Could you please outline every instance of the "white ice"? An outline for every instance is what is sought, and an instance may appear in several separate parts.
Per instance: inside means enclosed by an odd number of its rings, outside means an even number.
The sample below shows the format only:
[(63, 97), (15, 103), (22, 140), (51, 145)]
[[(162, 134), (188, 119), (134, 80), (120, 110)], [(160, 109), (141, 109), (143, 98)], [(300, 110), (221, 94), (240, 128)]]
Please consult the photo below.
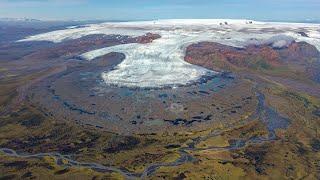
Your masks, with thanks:
[(117, 52), (124, 53), (126, 57), (124, 61), (117, 66), (114, 71), (102, 73), (102, 76), (106, 83), (116, 85), (134, 87), (136, 86), (141, 87), (161, 87), (169, 85), (185, 85), (198, 79), (202, 76), (216, 73), (204, 68), (190, 64), (184, 61), (184, 48), (183, 44), (187, 43), (193, 38), (186, 36), (184, 36), (179, 33), (173, 34), (175, 33), (165, 34), (163, 33), (161, 39), (156, 40), (152, 43), (148, 44), (129, 44), (121, 45), (100, 49), (83, 54), (82, 57), (90, 60), (103, 55), (113, 52)]
[[(160, 34), (161, 38), (154, 41), (148, 44), (129, 44), (121, 45), (99, 49), (85, 53), (81, 56), (88, 60), (92, 60), (96, 58), (112, 52), (119, 52), (124, 53), (126, 57), (124, 61), (117, 66), (113, 71), (102, 73), (102, 77), (107, 84), (132, 87), (161, 87), (169, 85), (184, 85), (197, 80), (203, 75), (215, 73), (204, 68), (190, 64), (184, 61), (185, 48), (190, 44), (202, 41), (210, 41), (237, 47), (242, 47), (250, 43), (270, 43), (275, 47), (287, 46), (292, 40), (309, 42), (320, 50), (320, 25), (316, 24), (305, 24), (260, 22), (243, 20), (207, 19), (209, 20), (166, 20), (116, 23), (110, 23), (94, 24), (83, 27), (56, 31), (28, 37), (19, 41), (50, 41), (58, 43), (70, 39), (76, 39), (88, 35), (96, 34), (140, 36), (150, 32)], [(309, 37), (303, 37), (298, 32), (305, 32)]]

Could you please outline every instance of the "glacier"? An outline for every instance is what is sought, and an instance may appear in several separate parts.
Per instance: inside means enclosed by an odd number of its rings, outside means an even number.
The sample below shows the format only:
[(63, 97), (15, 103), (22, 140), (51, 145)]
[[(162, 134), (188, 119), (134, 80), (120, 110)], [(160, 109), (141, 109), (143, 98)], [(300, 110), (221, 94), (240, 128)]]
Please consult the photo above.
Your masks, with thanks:
[(83, 58), (90, 60), (103, 55), (113, 52), (119, 52), (125, 55), (125, 60), (115, 67), (113, 71), (102, 73), (102, 77), (107, 84), (131, 87), (157, 87), (170, 86), (185, 85), (191, 83), (204, 76), (211, 76), (217, 73), (204, 68), (190, 64), (184, 61), (184, 51), (185, 49), (183, 45), (187, 44), (192, 38), (185, 36), (185, 37), (178, 32), (177, 35), (171, 34), (162, 34), (161, 38), (156, 40), (149, 44), (127, 44), (104, 48), (88, 52), (82, 55)]
[[(49, 41), (57, 43), (65, 41), (69, 39), (76, 39), (88, 35), (96, 34), (117, 35), (126, 35), (136, 37), (151, 33), (158, 34), (162, 37), (148, 44), (124, 44), (95, 50), (82, 54), (81, 57), (89, 61), (112, 52), (119, 52), (125, 54), (125, 59), (111, 71), (103, 72), (101, 76), (106, 84), (129, 87), (161, 87), (168, 86), (185, 85), (196, 81), (203, 76), (214, 75), (218, 73), (201, 67), (190, 64), (184, 61), (185, 50), (188, 45), (203, 41), (210, 41), (236, 47), (243, 47), (249, 44), (271, 43), (275, 47), (287, 46), (292, 41), (304, 41), (313, 45), (320, 50), (320, 25), (316, 24), (292, 23), (262, 22), (247, 20), (215, 19), (182, 19), (178, 20), (166, 20), (110, 23), (92, 24), (76, 28), (74, 27), (28, 37), (19, 41)], [(304, 32), (307, 36), (302, 36), (300, 32)]]

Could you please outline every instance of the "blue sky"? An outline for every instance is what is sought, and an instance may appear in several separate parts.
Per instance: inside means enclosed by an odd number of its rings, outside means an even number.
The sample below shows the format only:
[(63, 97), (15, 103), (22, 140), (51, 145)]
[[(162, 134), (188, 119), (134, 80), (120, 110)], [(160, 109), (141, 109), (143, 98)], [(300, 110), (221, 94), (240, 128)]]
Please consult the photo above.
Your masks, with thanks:
[(158, 19), (183, 18), (244, 18), (258, 20), (278, 20), (289, 21), (320, 20), (320, 0), (0, 0), (0, 17), (23, 17), (40, 19), (59, 20), (93, 20), (97, 19), (110, 20), (135, 20)]

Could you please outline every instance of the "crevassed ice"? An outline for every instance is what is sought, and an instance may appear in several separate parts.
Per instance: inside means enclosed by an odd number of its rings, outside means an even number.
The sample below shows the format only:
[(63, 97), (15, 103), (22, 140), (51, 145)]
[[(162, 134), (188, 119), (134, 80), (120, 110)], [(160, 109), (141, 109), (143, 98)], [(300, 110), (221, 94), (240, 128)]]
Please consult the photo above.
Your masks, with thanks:
[(187, 63), (183, 60), (184, 50), (184, 44), (194, 38), (178, 34), (169, 33), (167, 34), (163, 33), (161, 39), (156, 40), (152, 43), (148, 44), (128, 44), (115, 46), (96, 50), (83, 54), (82, 57), (90, 60), (103, 55), (113, 52), (117, 52), (124, 53), (126, 57), (124, 61), (117, 66), (113, 71), (103, 73), (102, 77), (107, 84), (131, 87), (161, 87), (169, 85), (184, 85), (197, 80), (202, 76), (207, 75), (212, 75), (216, 73), (207, 69)]
[[(56, 31), (28, 37), (19, 41), (46, 41), (59, 42), (70, 39), (76, 39), (87, 35), (96, 34), (111, 34), (135, 36), (140, 36), (149, 32), (160, 34), (162, 37), (149, 44), (127, 44), (103, 48), (88, 52), (82, 55), (85, 59), (90, 60), (102, 56), (111, 52), (119, 52), (124, 53), (126, 57), (124, 61), (117, 66), (113, 71), (101, 73), (103, 78), (107, 84), (113, 84), (122, 86), (153, 87), (160, 87), (168, 85), (185, 85), (200, 78), (201, 76), (214, 73), (214, 72), (198, 66), (192, 65), (184, 61), (184, 52), (187, 45), (197, 42), (204, 41), (212, 41), (227, 45), (238, 47), (242, 47), (250, 43), (272, 43), (274, 47), (286, 46), (291, 40), (308, 42), (316, 47), (320, 50), (320, 34), (319, 29), (320, 25), (316, 24), (272, 23), (268, 23), (245, 20), (231, 20), (210, 19), (206, 20), (165, 20), (117, 23), (110, 23), (94, 24), (83, 27)], [(302, 36), (300, 32), (306, 33), (309, 37)]]

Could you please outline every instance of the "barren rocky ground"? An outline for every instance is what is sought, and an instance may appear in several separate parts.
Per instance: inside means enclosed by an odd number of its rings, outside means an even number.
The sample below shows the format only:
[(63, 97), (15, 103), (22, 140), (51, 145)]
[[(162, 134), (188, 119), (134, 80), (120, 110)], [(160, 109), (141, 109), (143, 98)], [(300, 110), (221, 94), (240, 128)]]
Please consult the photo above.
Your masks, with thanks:
[[(320, 116), (320, 87), (319, 82), (320, 54), (317, 47), (308, 42), (292, 41), (285, 46), (277, 47), (267, 42), (260, 44), (250, 44), (243, 47), (239, 47), (208, 41), (194, 42), (187, 46), (183, 59), (187, 62), (219, 73), (209, 76), (204, 76), (199, 80), (183, 86), (151, 88), (123, 87), (104, 83), (101, 73), (113, 71), (126, 57), (126, 53), (116, 52), (109, 53), (88, 61), (82, 58), (83, 53), (97, 49), (129, 44), (149, 44), (162, 38), (160, 34), (152, 32), (136, 36), (94, 34), (54, 43), (46, 41), (16, 42), (20, 37), (0, 42), (0, 179), (185, 179), (320, 179), (320, 142), (319, 138)], [(9, 27), (28, 35), (40, 33), (40, 30)]]

